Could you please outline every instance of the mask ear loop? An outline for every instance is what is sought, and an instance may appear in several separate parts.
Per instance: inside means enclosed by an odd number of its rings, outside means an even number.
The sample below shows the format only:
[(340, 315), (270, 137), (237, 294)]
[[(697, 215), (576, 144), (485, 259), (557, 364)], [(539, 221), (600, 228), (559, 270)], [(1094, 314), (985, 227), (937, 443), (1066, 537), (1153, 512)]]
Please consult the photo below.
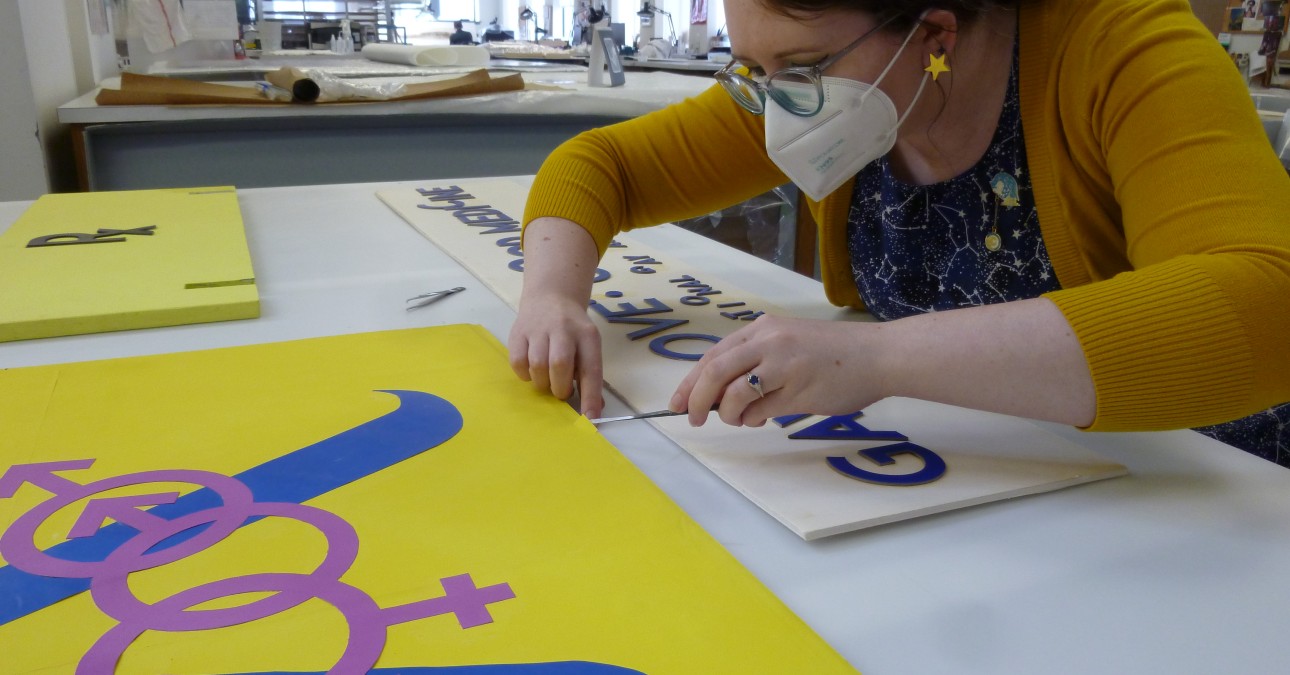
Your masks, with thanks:
[(920, 98), (923, 92), (929, 76), (926, 72), (922, 77), (918, 88), (914, 96), (906, 110), (899, 118), (897, 124), (897, 129), (901, 128), (900, 127), (911, 112)]
[[(894, 66), (900, 55), (916, 33), (926, 15), (926, 10), (919, 18), (909, 32), (895, 55), (889, 62), (871, 86), (870, 90), (865, 92), (864, 98), (867, 99), (872, 90), (876, 89), (880, 83)], [(904, 113), (898, 117), (896, 129), (900, 128), (905, 120), (912, 111), (915, 105), (920, 98), (928, 78), (928, 73), (924, 72), (914, 97)], [(865, 102), (862, 98), (861, 105)]]

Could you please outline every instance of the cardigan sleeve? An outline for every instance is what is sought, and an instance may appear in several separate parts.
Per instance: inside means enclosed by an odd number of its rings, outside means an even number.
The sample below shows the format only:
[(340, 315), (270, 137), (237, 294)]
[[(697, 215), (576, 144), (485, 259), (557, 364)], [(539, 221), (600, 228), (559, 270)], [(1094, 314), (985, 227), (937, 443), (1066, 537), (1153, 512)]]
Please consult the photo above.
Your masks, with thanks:
[(789, 181), (766, 156), (762, 121), (736, 105), (720, 86), (712, 86), (704, 93), (667, 108), (628, 121), (582, 133), (558, 147), (543, 164), (536, 177), (526, 205), (524, 223), (539, 217), (554, 216), (569, 219), (591, 232), (602, 255), (617, 232), (701, 215), (730, 206)]
[(1056, 156), (1062, 217), (1089, 274), (1088, 282), (1047, 295), (1061, 308), (1082, 344), (1092, 372), (1098, 398), (1093, 430), (1145, 430), (1211, 424), (1241, 417), (1290, 400), (1290, 179), (1272, 151), (1246, 88), (1224, 52), (1180, 0), (1119, 0), (1089, 3), (1058, 29), (1061, 34), (1048, 101), (1055, 102), (1061, 120), (1050, 129), (1049, 149)]

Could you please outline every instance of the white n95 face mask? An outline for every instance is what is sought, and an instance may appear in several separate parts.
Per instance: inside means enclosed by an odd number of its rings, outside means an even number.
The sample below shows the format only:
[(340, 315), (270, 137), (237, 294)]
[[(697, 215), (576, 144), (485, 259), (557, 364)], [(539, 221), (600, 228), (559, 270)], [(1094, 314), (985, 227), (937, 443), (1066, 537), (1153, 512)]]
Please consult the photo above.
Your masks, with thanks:
[(824, 105), (820, 112), (811, 117), (796, 116), (775, 103), (768, 103), (764, 114), (767, 152), (771, 160), (812, 200), (820, 201), (869, 163), (889, 152), (894, 145), (900, 120), (894, 105), (888, 96), (875, 86), (841, 78), (823, 77)]
[(878, 86), (914, 34), (918, 23), (873, 84), (835, 77), (821, 77), (824, 96), (823, 107), (815, 116), (807, 117), (796, 116), (770, 100), (765, 107), (765, 141), (769, 158), (812, 200), (820, 201), (871, 162), (889, 152), (895, 144), (899, 127), (921, 95), (927, 79), (926, 73), (904, 116), (899, 116), (893, 102)]

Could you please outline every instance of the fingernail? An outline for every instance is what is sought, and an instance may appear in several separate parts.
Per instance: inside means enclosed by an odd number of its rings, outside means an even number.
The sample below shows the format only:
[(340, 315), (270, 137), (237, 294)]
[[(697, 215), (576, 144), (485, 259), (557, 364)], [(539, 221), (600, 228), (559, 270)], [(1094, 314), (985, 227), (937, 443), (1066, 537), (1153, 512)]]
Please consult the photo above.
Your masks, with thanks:
[(668, 405), (668, 409), (674, 412), (683, 412), (682, 404), (683, 402), (682, 397), (679, 392), (673, 395)]

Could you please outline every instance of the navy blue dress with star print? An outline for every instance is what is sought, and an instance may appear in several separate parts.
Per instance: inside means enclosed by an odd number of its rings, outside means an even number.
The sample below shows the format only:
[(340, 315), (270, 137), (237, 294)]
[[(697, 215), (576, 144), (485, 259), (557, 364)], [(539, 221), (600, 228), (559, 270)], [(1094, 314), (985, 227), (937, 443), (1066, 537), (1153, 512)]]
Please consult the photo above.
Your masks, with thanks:
[[(874, 161), (857, 174), (849, 215), (847, 233), (852, 274), (867, 310), (884, 321), (916, 314), (1030, 298), (1061, 288), (1047, 255), (1030, 186), (1020, 112), (1017, 50), (1014, 45), (1013, 61), (1005, 101), (991, 145), (977, 165), (950, 180), (930, 185), (909, 185), (894, 176), (886, 157)], [(1290, 466), (1290, 403), (1253, 416), (1196, 430), (1284, 466)]]
[(1027, 168), (1020, 114), (1017, 60), (1014, 56), (1006, 98), (991, 145), (977, 165), (950, 180), (930, 185), (910, 185), (894, 177), (886, 156), (871, 163), (858, 173), (849, 216), (848, 237), (852, 273), (868, 311), (887, 321), (914, 314), (1035, 297), (1059, 288), (1041, 235)]

